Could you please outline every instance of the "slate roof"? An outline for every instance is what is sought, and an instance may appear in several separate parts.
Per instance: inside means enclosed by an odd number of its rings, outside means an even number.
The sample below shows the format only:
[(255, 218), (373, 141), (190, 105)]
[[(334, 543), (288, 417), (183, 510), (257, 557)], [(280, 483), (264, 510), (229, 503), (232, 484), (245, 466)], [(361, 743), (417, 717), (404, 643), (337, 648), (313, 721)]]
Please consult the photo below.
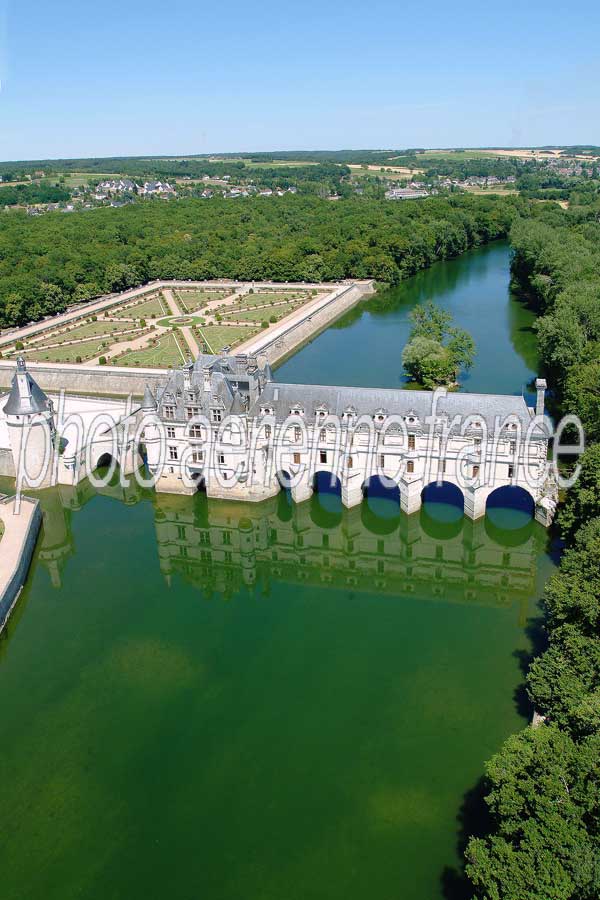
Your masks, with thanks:
[[(271, 381), (266, 386), (259, 399), (250, 410), (250, 415), (259, 415), (261, 407), (271, 406), (278, 420), (285, 420), (293, 406), (302, 406), (306, 420), (313, 420), (318, 407), (326, 407), (328, 413), (340, 417), (349, 407), (353, 407), (357, 416), (373, 416), (378, 413), (414, 418), (424, 431), (428, 429), (424, 419), (432, 414), (432, 392), (407, 390), (295, 384), (283, 384)], [(496, 417), (501, 421), (510, 416), (517, 418), (524, 430), (531, 424), (531, 414), (523, 397), (519, 396), (450, 392), (445, 397), (439, 400), (436, 409), (436, 416), (446, 415), (450, 423), (457, 416), (463, 417), (475, 415), (485, 421), (490, 432), (494, 430)]]
[[(221, 356), (201, 353), (194, 363), (171, 372), (168, 382), (159, 390), (157, 400), (161, 401), (165, 392), (170, 396), (164, 402), (175, 403), (181, 416), (186, 402), (185, 391), (194, 390), (198, 396), (194, 403), (207, 408), (216, 402), (229, 412), (242, 413), (258, 418), (264, 408), (272, 409), (277, 420), (283, 422), (290, 414), (291, 409), (301, 407), (306, 421), (316, 421), (317, 411), (341, 417), (346, 411), (357, 417), (402, 416), (415, 431), (428, 431), (430, 424), (425, 421), (432, 413), (433, 391), (277, 383), (274, 379), (268, 362), (260, 368), (256, 357), (241, 355)], [(438, 429), (445, 421), (450, 425), (456, 417), (461, 417), (453, 432), (459, 433), (465, 418), (470, 416), (485, 423), (489, 434), (494, 432), (497, 424), (509, 418), (520, 423), (523, 433), (530, 427), (533, 413), (528, 407), (523, 396), (454, 392), (448, 392), (445, 398), (438, 399), (436, 417)], [(204, 391), (205, 372), (210, 373), (211, 391)], [(540, 428), (535, 436), (547, 438)]]
[(31, 415), (47, 411), (49, 407), (48, 397), (42, 390), (27, 371), (25, 361), (21, 356), (17, 361), (17, 371), (12, 381), (12, 386), (4, 407), (4, 414), (9, 415)]

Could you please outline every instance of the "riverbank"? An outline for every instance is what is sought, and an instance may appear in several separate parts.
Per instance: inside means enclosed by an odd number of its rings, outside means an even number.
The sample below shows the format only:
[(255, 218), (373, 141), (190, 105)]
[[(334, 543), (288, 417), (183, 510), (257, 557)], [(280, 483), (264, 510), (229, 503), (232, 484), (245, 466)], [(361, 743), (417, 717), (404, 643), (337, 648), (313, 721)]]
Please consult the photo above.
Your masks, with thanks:
[(1, 634), (8, 622), (27, 577), (41, 524), (42, 518), (39, 501), (28, 497), (22, 497), (16, 513), (16, 497), (1, 497), (0, 502), (0, 518), (4, 527), (4, 532), (0, 538), (0, 632)]

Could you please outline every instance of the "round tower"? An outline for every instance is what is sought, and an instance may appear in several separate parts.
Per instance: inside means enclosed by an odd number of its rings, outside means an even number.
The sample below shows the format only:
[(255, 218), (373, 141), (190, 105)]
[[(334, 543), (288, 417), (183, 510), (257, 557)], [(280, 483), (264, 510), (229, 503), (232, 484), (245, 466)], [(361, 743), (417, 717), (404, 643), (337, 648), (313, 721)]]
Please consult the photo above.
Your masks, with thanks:
[(42, 488), (51, 485), (55, 459), (55, 427), (52, 403), (27, 370), (25, 360), (20, 356), (17, 361), (17, 368), (4, 409), (18, 485), (33, 488)]
[(146, 449), (146, 459), (148, 468), (151, 474), (155, 475), (160, 459), (160, 435), (159, 420), (157, 412), (157, 402), (148, 383), (145, 389), (144, 396), (140, 410), (142, 415), (143, 429), (142, 440)]

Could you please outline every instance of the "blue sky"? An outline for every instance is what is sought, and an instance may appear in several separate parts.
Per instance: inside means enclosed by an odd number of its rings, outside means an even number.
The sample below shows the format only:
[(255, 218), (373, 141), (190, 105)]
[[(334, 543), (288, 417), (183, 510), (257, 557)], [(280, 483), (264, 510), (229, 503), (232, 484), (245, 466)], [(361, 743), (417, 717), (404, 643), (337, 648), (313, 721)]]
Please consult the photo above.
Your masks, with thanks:
[(177, 154), (278, 149), (497, 146), (600, 142), (600, 3), (527, 0), (492, 3), (432, 0), (424, 5), (379, 0), (369, 3), (304, 0), (299, 5), (268, 0), (208, 4), (188, 0), (87, 3), (0, 0), (0, 159), (153, 154)]

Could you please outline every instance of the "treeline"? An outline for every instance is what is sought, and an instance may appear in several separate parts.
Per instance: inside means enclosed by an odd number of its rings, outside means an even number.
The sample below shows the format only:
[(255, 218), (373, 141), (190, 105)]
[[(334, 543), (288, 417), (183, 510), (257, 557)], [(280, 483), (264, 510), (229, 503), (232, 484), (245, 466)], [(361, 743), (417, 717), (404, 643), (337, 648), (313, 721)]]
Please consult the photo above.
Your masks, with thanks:
[(62, 216), (28, 217), (24, 212), (6, 216), (0, 235), (0, 326), (18, 325), (65, 309), (66, 305), (161, 278), (201, 279), (236, 278), (248, 280), (313, 281), (371, 277), (393, 284), (438, 260), (456, 256), (471, 247), (506, 235), (521, 203), (517, 198), (500, 199), (462, 196), (390, 205), (358, 198), (330, 204), (316, 198), (288, 195), (270, 203), (258, 198), (204, 201), (192, 199), (169, 203), (133, 204), (119, 209), (105, 208)]
[(532, 662), (526, 681), (531, 704), (546, 721), (510, 738), (487, 767), (488, 802), (493, 828), (486, 838), (472, 839), (467, 849), (467, 871), (479, 900), (595, 900), (600, 894), (600, 389), (600, 205), (574, 208), (566, 212), (538, 205), (534, 219), (516, 221), (510, 236), (514, 248), (513, 277), (540, 309), (539, 344), (542, 358), (552, 380), (560, 410), (579, 414), (586, 430), (588, 443), (578, 482), (567, 493), (557, 521), (567, 546), (558, 571), (548, 582), (544, 596), (547, 649)]
[(61, 187), (42, 183), (41, 184), (31, 183), (27, 184), (12, 185), (3, 187), (0, 184), (0, 206), (29, 205), (43, 203), (52, 203), (70, 200), (70, 193)]
[(501, 178), (512, 176), (518, 176), (527, 171), (535, 172), (539, 165), (536, 161), (523, 161), (516, 158), (504, 157), (500, 158), (490, 157), (471, 157), (466, 154), (464, 159), (457, 158), (455, 153), (447, 154), (434, 154), (428, 155), (416, 153), (410, 155), (400, 156), (394, 160), (393, 165), (424, 169), (427, 176), (436, 176), (463, 179), (469, 177), (484, 177), (495, 176)]
[(234, 175), (253, 163), (296, 161), (321, 164), (370, 163), (384, 163), (394, 155), (394, 151), (376, 150), (354, 150), (316, 151), (286, 151), (258, 153), (230, 153), (210, 155), (193, 155), (185, 157), (123, 157), (56, 159), (14, 162), (0, 162), (0, 175), (6, 180), (15, 180), (40, 171), (50, 174), (88, 172), (94, 175), (109, 172), (145, 176), (168, 174), (172, 176), (190, 174), (210, 174), (218, 172)]

